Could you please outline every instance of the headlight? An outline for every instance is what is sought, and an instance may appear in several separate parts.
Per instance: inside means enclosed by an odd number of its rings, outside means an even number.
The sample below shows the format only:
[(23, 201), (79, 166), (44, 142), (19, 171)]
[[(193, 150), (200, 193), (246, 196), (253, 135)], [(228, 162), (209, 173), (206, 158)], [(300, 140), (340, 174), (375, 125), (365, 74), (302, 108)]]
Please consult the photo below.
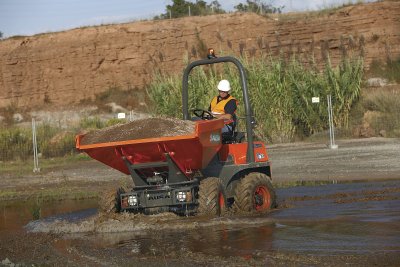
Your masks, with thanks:
[(264, 159), (265, 157), (266, 156), (262, 153), (257, 153), (257, 159), (260, 160)]
[(133, 195), (132, 195), (128, 197), (128, 204), (131, 206), (136, 206), (138, 205), (138, 201), (137, 196)]
[(186, 192), (179, 191), (176, 196), (178, 201), (181, 202), (185, 202), (186, 200)]

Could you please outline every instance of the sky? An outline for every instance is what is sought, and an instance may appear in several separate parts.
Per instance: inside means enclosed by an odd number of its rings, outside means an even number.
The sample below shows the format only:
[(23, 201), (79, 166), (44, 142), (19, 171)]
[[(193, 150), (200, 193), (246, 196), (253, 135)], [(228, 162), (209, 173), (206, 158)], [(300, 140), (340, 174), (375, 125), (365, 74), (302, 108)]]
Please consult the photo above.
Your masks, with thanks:
[[(66, 30), (84, 26), (90, 26), (113, 23), (120, 23), (143, 19), (150, 19), (155, 16), (166, 12), (166, 6), (173, 3), (171, 0), (0, 0), (0, 30), (3, 34), (3, 38), (19, 35), (32, 35), (40, 33), (52, 32)], [(266, 0), (267, 3), (271, 3), (275, 6), (285, 6), (284, 12), (313, 10), (340, 5), (344, 3), (355, 2), (359, 1), (343, 0), (274, 0), (270, 1)], [(233, 12), (235, 4), (247, 2), (244, 0), (218, 0), (224, 10)], [(208, 4), (213, 0), (205, 0)]]

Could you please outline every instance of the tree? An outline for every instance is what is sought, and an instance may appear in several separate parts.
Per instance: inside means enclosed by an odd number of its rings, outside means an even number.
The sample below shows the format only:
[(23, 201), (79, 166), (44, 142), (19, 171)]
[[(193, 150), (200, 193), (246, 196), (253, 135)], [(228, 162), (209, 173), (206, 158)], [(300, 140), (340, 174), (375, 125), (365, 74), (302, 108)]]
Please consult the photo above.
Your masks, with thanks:
[(243, 12), (265, 13), (281, 13), (284, 6), (276, 7), (273, 6), (271, 2), (269, 3), (264, 2), (266, 1), (260, 0), (256, 0), (252, 1), (250, 0), (246, 0), (246, 4), (241, 3), (233, 7), (238, 11)]
[(202, 0), (196, 0), (196, 2), (191, 2), (183, 0), (173, 0), (171, 5), (166, 5), (166, 13), (160, 15), (155, 17), (154, 19), (158, 19), (177, 18), (184, 17), (189, 15), (189, 8), (190, 10), (190, 16), (197, 16), (220, 13), (225, 13), (218, 1), (216, 0), (213, 1), (209, 4)]
[(184, 0), (173, 0), (173, 4), (171, 5), (167, 5), (167, 11), (172, 13), (171, 14), (172, 18), (177, 18), (187, 16), (188, 12), (189, 3)]
[(3, 34), (0, 30), (0, 40), (3, 36)]
[(216, 0), (213, 1), (207, 6), (211, 9), (212, 13), (217, 14), (227, 13), (222, 9), (220, 3)]
[(191, 15), (197, 16), (213, 14), (217, 14), (226, 13), (221, 7), (220, 3), (216, 0), (212, 1), (211, 3), (207, 5), (208, 4), (204, 1), (200, 0), (196, 0), (196, 3), (190, 3), (190, 5), (193, 10), (192, 14)]

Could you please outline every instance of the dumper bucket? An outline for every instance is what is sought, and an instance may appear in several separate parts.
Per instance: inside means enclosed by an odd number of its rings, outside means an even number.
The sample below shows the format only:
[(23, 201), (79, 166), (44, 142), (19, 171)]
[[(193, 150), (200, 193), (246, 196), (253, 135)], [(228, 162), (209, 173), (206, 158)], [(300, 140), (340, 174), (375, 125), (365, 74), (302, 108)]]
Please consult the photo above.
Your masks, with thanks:
[(128, 160), (132, 164), (150, 163), (155, 162), (166, 161), (166, 153), (170, 156), (183, 173), (188, 173), (206, 167), (213, 157), (220, 149), (222, 145), (221, 140), (221, 130), (224, 125), (223, 120), (204, 120), (194, 122), (194, 131), (190, 134), (152, 138), (137, 139), (129, 140), (98, 143), (92, 143), (88, 144), (84, 142), (85, 135), (78, 135), (76, 138), (76, 148), (87, 153), (90, 157), (103, 163), (126, 174), (130, 174), (127, 166), (124, 160)]

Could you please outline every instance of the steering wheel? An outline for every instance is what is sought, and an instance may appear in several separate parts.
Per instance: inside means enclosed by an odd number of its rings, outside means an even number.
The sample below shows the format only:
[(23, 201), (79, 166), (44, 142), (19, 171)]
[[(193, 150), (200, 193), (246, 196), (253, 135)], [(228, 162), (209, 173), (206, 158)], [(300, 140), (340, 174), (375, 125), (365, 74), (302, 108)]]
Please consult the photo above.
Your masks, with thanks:
[(207, 110), (199, 109), (195, 109), (194, 108), (193, 113), (196, 117), (203, 119), (201, 120), (211, 120), (215, 118), (215, 117), (212, 113)]

